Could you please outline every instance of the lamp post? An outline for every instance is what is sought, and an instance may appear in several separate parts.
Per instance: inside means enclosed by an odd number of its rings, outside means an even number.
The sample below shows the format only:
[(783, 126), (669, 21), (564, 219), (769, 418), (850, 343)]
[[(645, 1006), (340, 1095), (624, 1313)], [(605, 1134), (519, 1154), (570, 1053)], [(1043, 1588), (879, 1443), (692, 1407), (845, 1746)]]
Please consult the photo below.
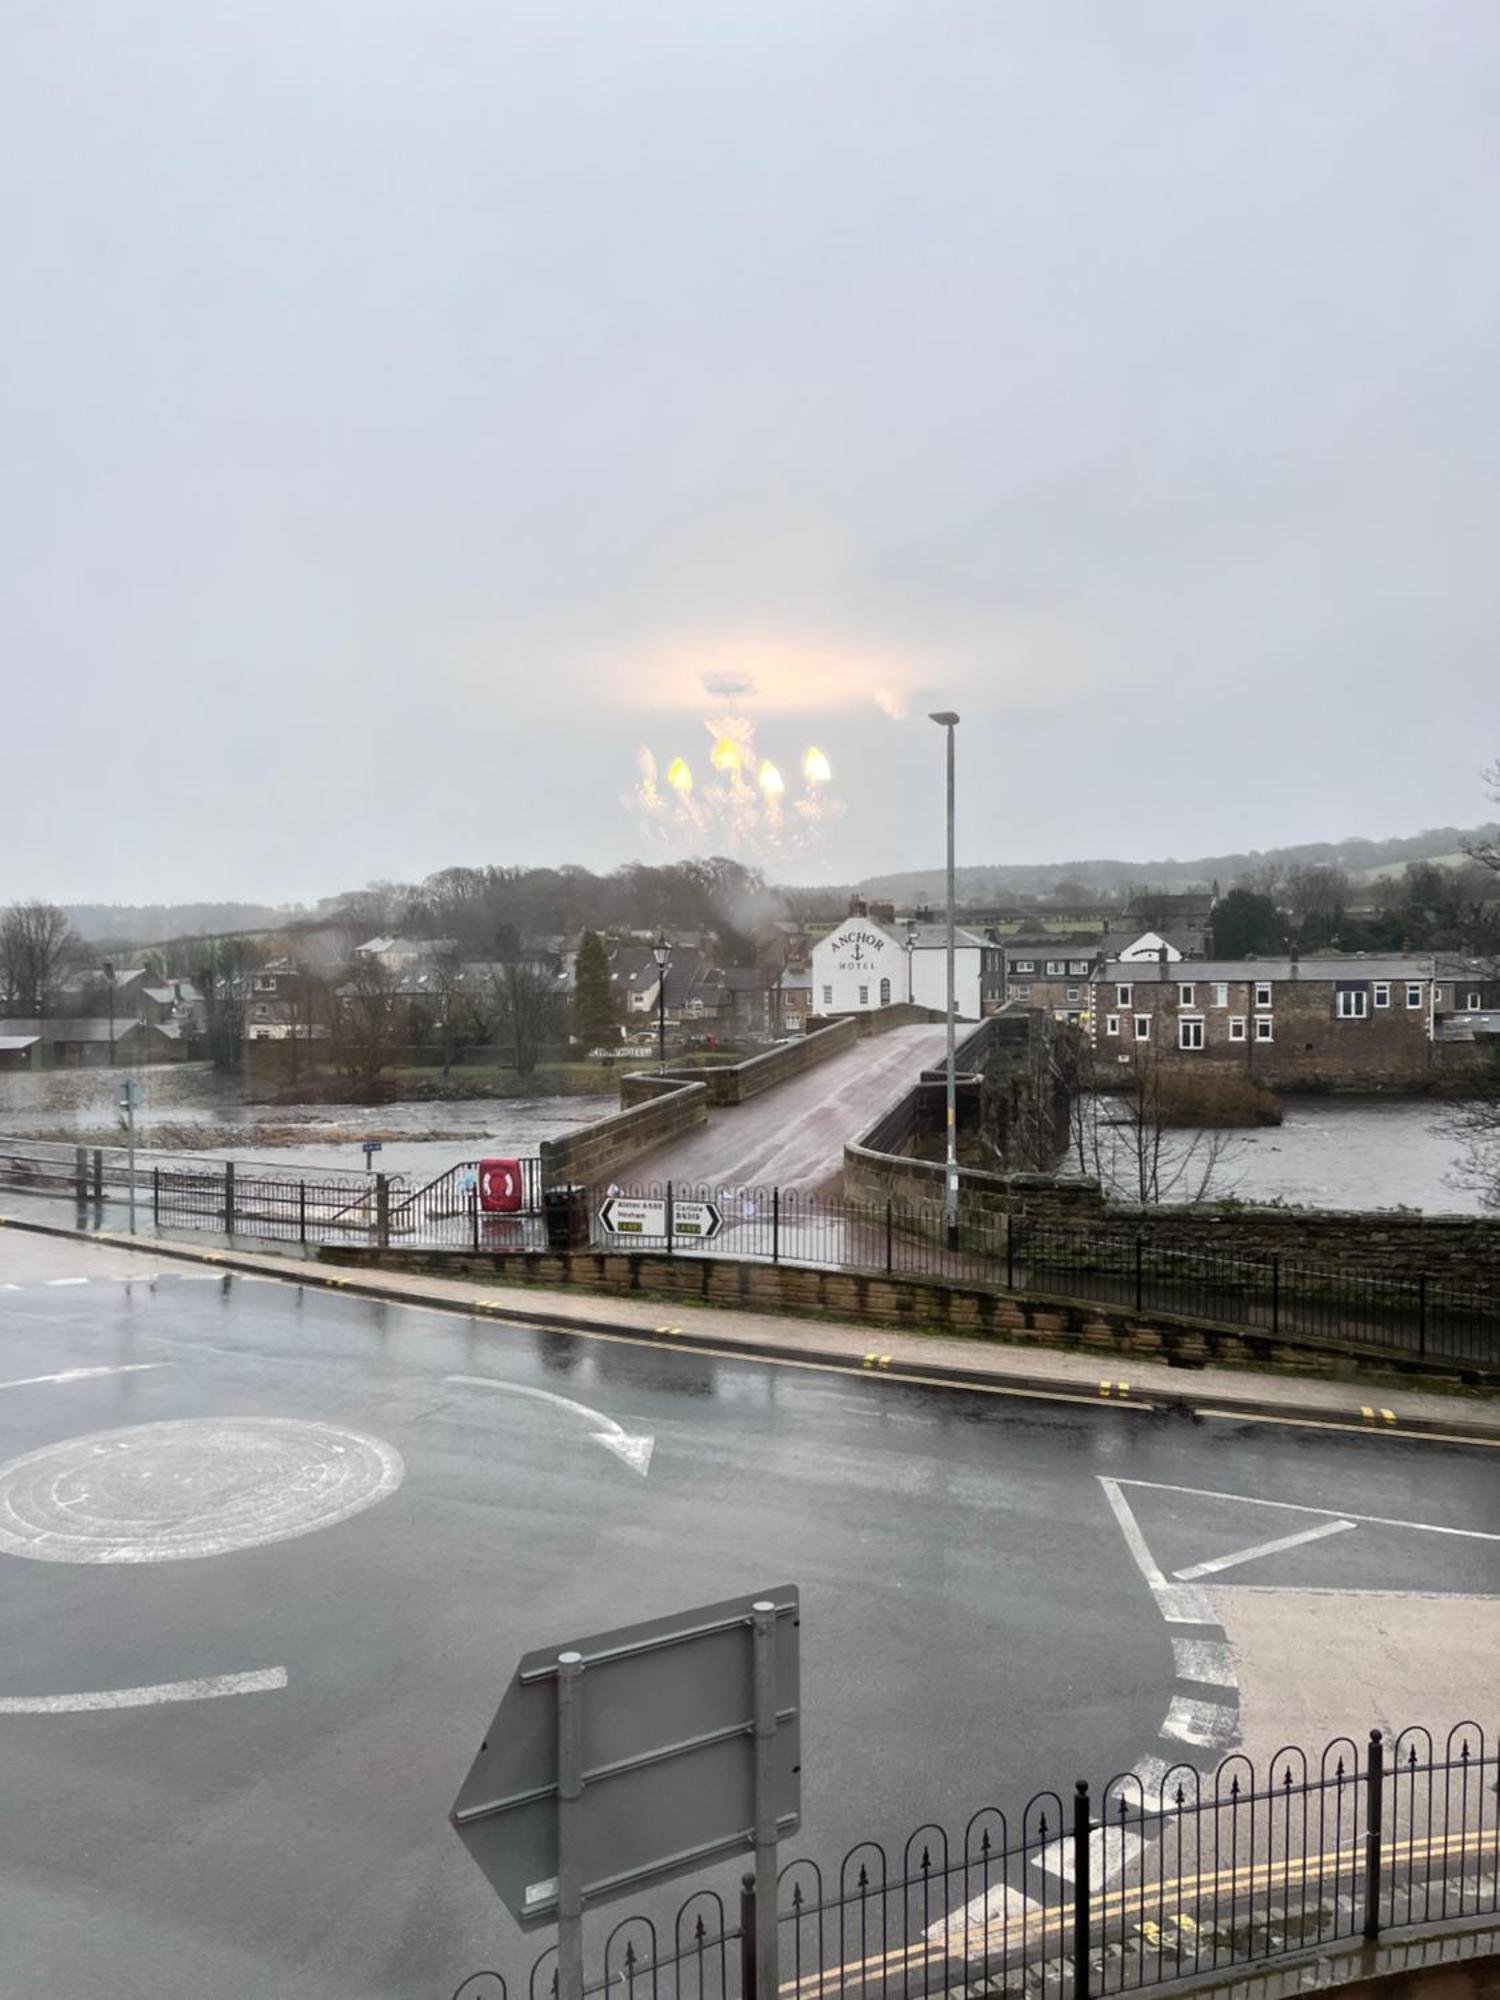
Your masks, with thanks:
[(112, 961), (105, 961), (103, 968), (106, 977), (107, 985), (109, 1028), (109, 1063), (113, 1067), (116, 1055), (114, 1019), (115, 1005), (115, 967)]
[(671, 957), (671, 945), (661, 930), (652, 947), (652, 953), (658, 972), (658, 997), (657, 1001), (658, 1025), (659, 1073), (665, 1073), (665, 1029), (666, 979)]
[(955, 730), (961, 718), (952, 711), (933, 712), (929, 718), (946, 730), (946, 998), (947, 1002), (946, 1069), (946, 1124), (944, 1216), (949, 1249), (957, 1248), (959, 1221), (959, 1184), (956, 1139), (955, 1017), (956, 1013), (955, 916)]

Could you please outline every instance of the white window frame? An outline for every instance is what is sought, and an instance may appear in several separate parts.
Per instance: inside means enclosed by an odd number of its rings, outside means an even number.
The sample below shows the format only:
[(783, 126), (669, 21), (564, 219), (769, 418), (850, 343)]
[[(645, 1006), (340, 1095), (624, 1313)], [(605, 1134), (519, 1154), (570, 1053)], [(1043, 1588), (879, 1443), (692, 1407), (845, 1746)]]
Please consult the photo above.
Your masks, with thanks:
[(1089, 970), (1088, 961), (1068, 961), (1069, 974), (1076, 976), (1086, 976)]
[(1065, 996), (1067, 1004), (1074, 1005), (1078, 1004), (1080, 997), (1080, 990), (1076, 985), (1067, 987)]
[(865, 1007), (869, 1005), (869, 989), (868, 984), (861, 984), (858, 988), (858, 1006)]
[(1015, 960), (1013, 967), (1014, 972), (1018, 974), (1033, 974), (1035, 970), (1035, 960)]
[(1123, 1009), (1128, 1009), (1131, 1004), (1132, 986), (1126, 983), (1117, 983), (1115, 987), (1117, 1005)]
[(1256, 1008), (1270, 1008), (1273, 1004), (1272, 986), (1270, 982), (1257, 982), (1255, 988), (1255, 995), (1254, 1004)]
[(1377, 1009), (1389, 1009), (1391, 1002), (1391, 987), (1389, 982), (1375, 982), (1373, 988), (1373, 1006)]
[(1467, 993), (1465, 1011), (1473, 1012), (1482, 1010), (1482, 992), (1478, 990), (1472, 990)]
[(1214, 983), (1214, 1006), (1219, 1007), (1227, 1007), (1229, 991), (1228, 982), (1220, 981)]
[(1338, 991), (1335, 997), (1335, 1013), (1338, 1020), (1362, 1020), (1368, 1017), (1368, 995), (1363, 989)]
[(892, 991), (891, 980), (887, 977), (882, 977), (879, 984), (880, 1003), (882, 1007), (891, 1005)]
[(1151, 1038), (1152, 1016), (1148, 1014), (1135, 1014), (1134, 1019), (1134, 1038), (1136, 1042), (1149, 1042)]
[(1178, 1018), (1178, 1047), (1180, 1051), (1201, 1052), (1206, 1048), (1206, 1030), (1204, 1018), (1200, 1015), (1185, 1015)]
[(1115, 1014), (1110, 1014), (1105, 1017), (1105, 1032), (1107, 1037), (1119, 1037), (1119, 1016)]
[(1031, 988), (1029, 984), (1019, 984), (1013, 987), (1013, 997), (1026, 1001), (1031, 999)]
[(1406, 1008), (1411, 1009), (1420, 1009), (1423, 1003), (1422, 998), (1422, 987), (1420, 982), (1406, 982)]
[(828, 1007), (833, 1004), (833, 987), (829, 984), (824, 984), (822, 988), (823, 1006)]
[(1270, 1015), (1258, 1015), (1255, 1020), (1254, 1040), (1259, 1043), (1271, 1043), (1274, 1038), (1274, 1017)]
[(1195, 988), (1192, 983), (1179, 984), (1178, 991), (1179, 1005), (1183, 1007), (1192, 1007), (1195, 1003), (1194, 998)]
[(1244, 1043), (1247, 1038), (1247, 1018), (1242, 1015), (1229, 1017), (1229, 1041), (1233, 1043)]
[(1059, 960), (1047, 960), (1045, 964), (1045, 974), (1050, 977), (1065, 977), (1065, 961)]

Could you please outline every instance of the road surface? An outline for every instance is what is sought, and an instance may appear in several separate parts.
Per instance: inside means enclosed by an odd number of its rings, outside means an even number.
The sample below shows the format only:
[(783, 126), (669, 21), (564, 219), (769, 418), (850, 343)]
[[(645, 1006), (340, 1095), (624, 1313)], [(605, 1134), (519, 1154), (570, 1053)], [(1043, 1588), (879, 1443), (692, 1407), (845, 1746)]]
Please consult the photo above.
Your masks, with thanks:
[[(831, 1862), (866, 1835), (895, 1844), (929, 1815), (960, 1823), (971, 1807), (1178, 1757), (1213, 1761), (1244, 1703), (1256, 1735), (1467, 1715), (1492, 1694), (1500, 1520), (1494, 1453), (1374, 1436), (1147, 1416), (1118, 1408), (986, 1396), (530, 1330), (166, 1265), (114, 1249), (0, 1233), (0, 1723), (7, 1807), (0, 1833), (0, 1991), (181, 2000), (373, 2000), (447, 1995), (477, 1966), (500, 1964), (518, 1994), (538, 1942), (523, 1941), (446, 1824), (446, 1814), (520, 1652), (653, 1614), (789, 1581), (804, 1592), (804, 1830), (792, 1850)], [(1209, 1582), (1285, 1591), (1292, 1618), (1277, 1620), (1274, 1598), (1213, 1591), (1210, 1686), (1168, 1615), (1181, 1571), (1207, 1563)]]
[(862, 1133), (925, 1069), (939, 1066), (945, 1058), (946, 1028), (941, 1024), (901, 1028), (862, 1040), (852, 1048), (743, 1105), (710, 1109), (706, 1126), (632, 1164), (620, 1180), (630, 1186), (662, 1180), (715, 1187), (779, 1187), (808, 1194), (839, 1193), (844, 1143)]

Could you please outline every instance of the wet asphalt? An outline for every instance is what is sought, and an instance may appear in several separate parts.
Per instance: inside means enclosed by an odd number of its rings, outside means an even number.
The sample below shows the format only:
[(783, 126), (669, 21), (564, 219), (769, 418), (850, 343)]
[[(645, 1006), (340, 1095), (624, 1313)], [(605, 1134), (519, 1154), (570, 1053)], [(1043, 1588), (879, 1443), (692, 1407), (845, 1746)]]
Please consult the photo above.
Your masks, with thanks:
[[(14, 1459), (65, 1440), (161, 1421), (291, 1417), (348, 1428), (393, 1447), (405, 1465), (400, 1487), (336, 1526), (193, 1560), (84, 1565), (0, 1554), (0, 1699), (116, 1690), (279, 1668), (285, 1687), (226, 1698), (67, 1713), (1, 1713), (0, 1992), (255, 1999), (447, 1995), (480, 1964), (523, 1975), (533, 1953), (451, 1833), (445, 1816), (519, 1654), (621, 1623), (789, 1581), (803, 1590), (804, 1824), (789, 1850), (832, 1862), (862, 1837), (897, 1845), (913, 1826), (1124, 1769), (1154, 1748), (1175, 1682), (1170, 1640), (1099, 1481), (1163, 1481), (1140, 1504), (1153, 1538), (1183, 1564), (1232, 1543), (1241, 1528), (1183, 1487), (1488, 1530), (1500, 1529), (1496, 1454), (1416, 1442), (991, 1397), (539, 1332), (233, 1277), (168, 1274), (0, 1290), (0, 1496)], [(1381, 1531), (1303, 1546), (1263, 1566), (1266, 1576), (1423, 1588), (1433, 1548)], [(1500, 1589), (1496, 1545), (1456, 1540), (1440, 1549), (1442, 1588)], [(596, 1440), (609, 1423), (654, 1443), (647, 1477)], [(520, 1396), (449, 1380), (463, 1374), (547, 1393)], [(42, 1381), (84, 1367), (134, 1372)]]

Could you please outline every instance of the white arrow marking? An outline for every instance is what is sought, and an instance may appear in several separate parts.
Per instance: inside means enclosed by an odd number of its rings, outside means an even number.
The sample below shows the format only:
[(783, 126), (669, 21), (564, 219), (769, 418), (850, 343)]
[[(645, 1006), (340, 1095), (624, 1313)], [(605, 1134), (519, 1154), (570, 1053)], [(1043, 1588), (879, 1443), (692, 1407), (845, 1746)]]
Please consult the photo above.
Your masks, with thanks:
[(0, 1715), (69, 1713), (148, 1706), (157, 1704), (219, 1698), (236, 1695), (285, 1689), (287, 1682), (286, 1669), (281, 1667), (146, 1686), (47, 1696), (0, 1697)]
[(493, 1378), (454, 1374), (446, 1379), (451, 1383), (482, 1387), (544, 1401), (583, 1418), (595, 1427), (592, 1433), (593, 1440), (610, 1451), (644, 1478), (648, 1473), (654, 1449), (654, 1436), (628, 1433), (611, 1418), (582, 1404), (550, 1391)]
[(1273, 1540), (1255, 1545), (1173, 1572), (1179, 1581), (1189, 1581), (1353, 1529), (1356, 1524), (1351, 1520), (1340, 1518)]
[(18, 1378), (0, 1383), (0, 1390), (37, 1385), (67, 1383), (84, 1379), (157, 1369), (167, 1365), (163, 1363), (75, 1368), (57, 1373), (30, 1378)]

